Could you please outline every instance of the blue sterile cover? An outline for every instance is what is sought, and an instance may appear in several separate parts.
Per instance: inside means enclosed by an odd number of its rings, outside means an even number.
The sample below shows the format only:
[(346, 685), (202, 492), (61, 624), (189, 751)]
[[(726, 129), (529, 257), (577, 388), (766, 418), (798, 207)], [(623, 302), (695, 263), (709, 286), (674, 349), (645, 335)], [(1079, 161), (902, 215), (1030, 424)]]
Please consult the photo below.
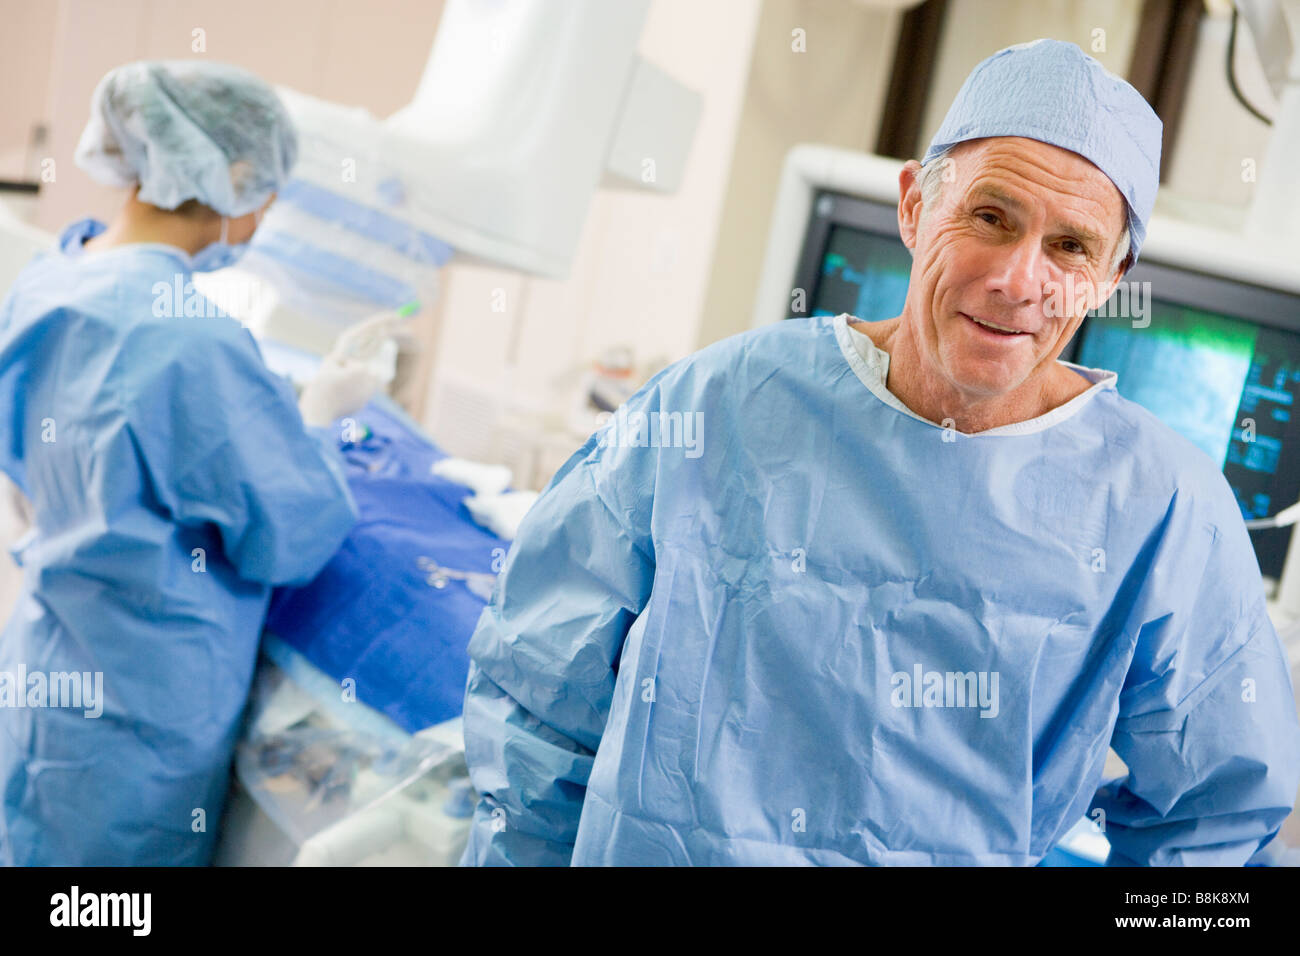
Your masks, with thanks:
[(367, 432), (358, 441), (340, 444), (359, 518), (341, 548), (316, 578), (304, 587), (276, 589), (272, 599), (266, 627), (336, 680), (354, 679), (357, 699), (385, 713), (411, 733), (461, 714), (468, 665), (466, 648), (486, 600), (453, 574), (438, 588), (429, 584), (430, 572), (421, 568), (421, 557), (455, 572), (493, 573), (493, 564), (499, 569), (509, 543), (475, 524), (461, 503), (469, 489), (430, 473), (431, 464), (447, 456), (391, 404), (373, 403), (355, 417)]

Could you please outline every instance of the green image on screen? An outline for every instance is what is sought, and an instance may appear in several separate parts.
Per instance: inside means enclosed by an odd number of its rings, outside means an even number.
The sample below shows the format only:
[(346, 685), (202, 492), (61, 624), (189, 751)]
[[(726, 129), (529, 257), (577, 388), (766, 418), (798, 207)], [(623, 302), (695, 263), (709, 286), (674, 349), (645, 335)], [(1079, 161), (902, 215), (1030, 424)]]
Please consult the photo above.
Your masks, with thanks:
[(834, 225), (830, 229), (815, 298), (810, 314), (814, 316), (837, 315), (845, 312), (867, 321), (891, 318), (901, 314), (909, 283), (912, 260), (906, 248), (897, 237), (887, 237), (851, 227)]
[(1147, 409), (1209, 455), (1220, 467), (1224, 463), (1235, 425), (1236, 412), (1249, 375), (1259, 331), (1255, 324), (1188, 307), (1156, 302), (1151, 305), (1149, 326), (1134, 329), (1132, 317), (1092, 316), (1075, 363), (1117, 372), (1119, 393)]

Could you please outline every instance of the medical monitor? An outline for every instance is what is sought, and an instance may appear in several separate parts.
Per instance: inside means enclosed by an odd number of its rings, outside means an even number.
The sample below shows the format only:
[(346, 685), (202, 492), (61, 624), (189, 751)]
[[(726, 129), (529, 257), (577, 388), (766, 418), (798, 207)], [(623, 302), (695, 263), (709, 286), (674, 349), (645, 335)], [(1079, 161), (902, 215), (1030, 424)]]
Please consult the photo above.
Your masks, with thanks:
[(807, 295), (792, 297), (791, 316), (833, 316), (846, 312), (869, 322), (899, 315), (906, 297), (912, 258), (898, 235), (896, 206), (822, 189), (815, 197), (794, 285)]

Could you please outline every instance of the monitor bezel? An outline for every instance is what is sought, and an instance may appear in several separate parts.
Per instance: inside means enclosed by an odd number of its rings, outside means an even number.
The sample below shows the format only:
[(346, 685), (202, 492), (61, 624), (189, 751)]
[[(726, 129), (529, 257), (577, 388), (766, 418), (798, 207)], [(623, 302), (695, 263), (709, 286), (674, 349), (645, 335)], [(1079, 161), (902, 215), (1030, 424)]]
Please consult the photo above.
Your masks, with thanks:
[(804, 289), (804, 310), (798, 311), (791, 308), (789, 317), (806, 317), (810, 315), (822, 277), (821, 268), (832, 227), (849, 226), (890, 238), (902, 244), (898, 231), (897, 204), (889, 204), (853, 196), (829, 189), (817, 189), (813, 196), (803, 245), (799, 257), (793, 289)]

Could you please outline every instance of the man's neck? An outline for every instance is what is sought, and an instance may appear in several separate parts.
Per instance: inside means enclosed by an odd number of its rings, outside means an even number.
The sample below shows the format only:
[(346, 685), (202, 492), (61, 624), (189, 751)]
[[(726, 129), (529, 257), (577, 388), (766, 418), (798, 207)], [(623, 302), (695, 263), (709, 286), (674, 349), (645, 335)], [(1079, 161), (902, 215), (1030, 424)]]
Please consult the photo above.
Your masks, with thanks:
[(927, 420), (952, 427), (962, 433), (969, 434), (1038, 417), (1083, 393), (1091, 386), (1086, 380), (1055, 362), (1009, 394), (974, 400), (956, 390), (950, 383), (928, 368), (912, 333), (900, 317), (876, 322), (851, 322), (854, 327), (890, 356), (886, 388), (909, 409)]

